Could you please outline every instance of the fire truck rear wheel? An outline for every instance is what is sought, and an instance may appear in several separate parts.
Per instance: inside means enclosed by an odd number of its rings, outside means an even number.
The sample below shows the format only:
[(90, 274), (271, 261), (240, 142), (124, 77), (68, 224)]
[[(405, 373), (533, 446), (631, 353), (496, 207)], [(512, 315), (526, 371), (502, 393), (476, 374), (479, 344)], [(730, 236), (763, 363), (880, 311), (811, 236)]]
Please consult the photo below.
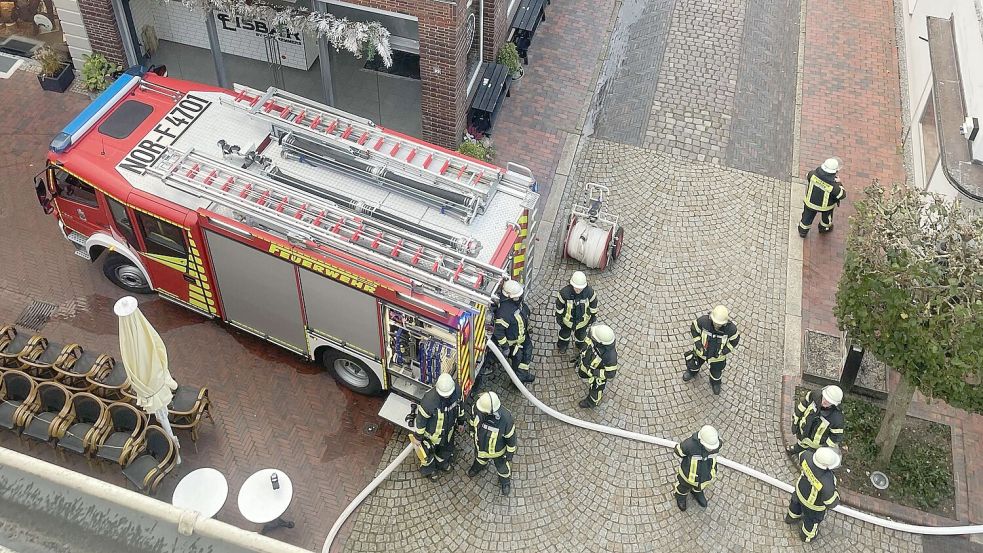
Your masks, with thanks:
[(321, 363), (332, 375), (337, 381), (346, 387), (358, 393), (366, 395), (375, 395), (381, 391), (381, 385), (375, 373), (362, 361), (348, 354), (326, 347), (321, 355)]
[(147, 279), (142, 270), (125, 257), (116, 253), (112, 253), (105, 261), (103, 267), (103, 271), (106, 277), (115, 284), (123, 289), (133, 293), (146, 294), (152, 293), (152, 289)]

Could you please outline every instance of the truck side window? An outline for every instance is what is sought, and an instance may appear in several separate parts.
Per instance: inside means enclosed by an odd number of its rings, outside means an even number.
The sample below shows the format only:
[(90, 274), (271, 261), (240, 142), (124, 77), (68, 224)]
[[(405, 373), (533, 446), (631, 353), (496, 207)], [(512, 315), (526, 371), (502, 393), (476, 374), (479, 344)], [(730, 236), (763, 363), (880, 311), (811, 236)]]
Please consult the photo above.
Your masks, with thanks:
[(129, 245), (133, 247), (138, 247), (133, 225), (125, 206), (107, 195), (106, 198), (108, 204), (114, 221), (118, 229), (124, 236)]
[(60, 197), (67, 200), (97, 208), (98, 204), (96, 197), (95, 190), (83, 181), (61, 169), (55, 168), (53, 173), (57, 186), (60, 190)]
[(140, 228), (141, 228), (148, 253), (183, 258), (187, 258), (187, 248), (182, 229), (174, 225), (138, 211), (136, 214)]

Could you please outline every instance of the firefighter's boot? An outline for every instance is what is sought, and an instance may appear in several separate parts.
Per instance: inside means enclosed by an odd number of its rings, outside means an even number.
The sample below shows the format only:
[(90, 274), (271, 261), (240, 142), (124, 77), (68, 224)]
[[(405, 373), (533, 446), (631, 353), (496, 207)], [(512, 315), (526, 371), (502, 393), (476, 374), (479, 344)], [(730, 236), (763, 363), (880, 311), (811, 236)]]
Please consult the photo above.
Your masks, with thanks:
[(676, 501), (678, 508), (682, 511), (687, 511), (687, 495), (682, 495), (676, 494)]
[(514, 371), (521, 383), (527, 384), (531, 383), (535, 381), (535, 376), (529, 371), (525, 369), (518, 368)]
[(721, 382), (722, 381), (710, 379), (710, 384), (712, 391), (714, 395), (720, 395), (721, 391)]
[(557, 340), (556, 345), (556, 347), (559, 353), (564, 353), (568, 350), (569, 346), (569, 341), (565, 340)]
[(502, 496), (506, 496), (510, 495), (511, 487), (510, 479), (500, 477), (499, 480)]
[(697, 503), (700, 507), (707, 508), (707, 500), (704, 492), (700, 491), (693, 491), (692, 493)]
[(784, 522), (787, 524), (792, 525), (790, 524), (795, 524), (799, 521), (791, 516), (789, 513), (786, 513), (784, 518)]
[(585, 408), (590, 409), (596, 407), (596, 405), (588, 398), (583, 398), (579, 403), (580, 408)]
[(682, 378), (684, 382), (688, 382), (694, 378), (699, 374), (697, 371), (692, 371), (688, 369), (684, 372), (684, 373)]
[(467, 472), (467, 475), (472, 478), (476, 477), (477, 475), (481, 473), (484, 468), (485, 467), (476, 461), (472, 465)]

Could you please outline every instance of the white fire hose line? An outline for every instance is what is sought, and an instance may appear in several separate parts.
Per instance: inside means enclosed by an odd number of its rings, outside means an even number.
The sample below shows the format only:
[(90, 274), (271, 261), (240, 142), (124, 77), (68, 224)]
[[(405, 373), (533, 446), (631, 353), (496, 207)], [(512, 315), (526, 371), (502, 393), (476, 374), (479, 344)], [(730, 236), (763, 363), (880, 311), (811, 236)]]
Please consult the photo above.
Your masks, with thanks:
[(341, 514), (332, 527), (326, 539), (322, 548), (322, 553), (328, 553), (333, 542), (344, 523), (348, 518), (367, 496), (377, 488), (414, 450), (415, 446), (411, 443), (374, 479), (355, 497)]
[[(492, 341), (488, 339), (487, 346), (504, 368), (514, 384), (527, 400), (546, 414), (563, 422), (578, 427), (632, 440), (653, 444), (672, 449), (677, 445), (675, 441), (581, 420), (557, 411), (543, 403), (529, 392), (517, 377), (502, 353)], [(914, 525), (885, 519), (840, 504), (834, 510), (838, 513), (882, 527), (903, 532), (925, 535), (956, 535), (983, 534), (983, 525), (974, 525), (939, 527)], [(330, 548), (338, 532), (346, 520), (362, 501), (406, 459), (414, 449), (414, 445), (410, 444), (349, 504), (337, 520), (329, 533), (322, 549), (322, 553), (329, 553)], [(718, 455), (717, 463), (757, 479), (788, 493), (794, 492), (793, 486), (752, 468)]]
[[(568, 424), (603, 433), (629, 439), (658, 445), (669, 448), (675, 448), (677, 442), (613, 427), (598, 424), (571, 417), (552, 409), (533, 396), (519, 380), (498, 347), (489, 339), (487, 344), (520, 392), (535, 406), (548, 415)], [(897, 522), (879, 517), (839, 504), (833, 511), (879, 526), (903, 532), (926, 535), (962, 535), (983, 533), (983, 525), (974, 525), (941, 527), (923, 526)], [(738, 471), (778, 488), (787, 493), (793, 493), (793, 486), (752, 468), (718, 455), (719, 464)]]

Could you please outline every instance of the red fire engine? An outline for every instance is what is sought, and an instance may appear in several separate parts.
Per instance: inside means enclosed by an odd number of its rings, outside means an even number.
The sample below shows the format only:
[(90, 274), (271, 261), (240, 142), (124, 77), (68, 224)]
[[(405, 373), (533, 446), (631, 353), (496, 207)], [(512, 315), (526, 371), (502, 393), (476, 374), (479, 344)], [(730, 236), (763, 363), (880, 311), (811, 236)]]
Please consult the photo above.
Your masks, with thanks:
[(375, 125), (367, 120), (271, 87), (267, 92), (238, 86), (233, 91), (152, 75), (124, 74), (52, 141), (46, 171), (35, 183), (42, 206), (54, 216), (82, 259), (102, 259), (105, 276), (130, 293), (152, 293), (211, 318), (216, 318), (324, 365), (344, 385), (363, 394), (391, 391), (382, 414), (400, 424), (412, 401), (421, 398), (442, 371), (454, 374), (467, 394), (484, 357), (484, 342), (497, 292), (506, 278), (528, 281), (535, 227), (536, 183), (528, 169), (511, 163), (505, 170)]

